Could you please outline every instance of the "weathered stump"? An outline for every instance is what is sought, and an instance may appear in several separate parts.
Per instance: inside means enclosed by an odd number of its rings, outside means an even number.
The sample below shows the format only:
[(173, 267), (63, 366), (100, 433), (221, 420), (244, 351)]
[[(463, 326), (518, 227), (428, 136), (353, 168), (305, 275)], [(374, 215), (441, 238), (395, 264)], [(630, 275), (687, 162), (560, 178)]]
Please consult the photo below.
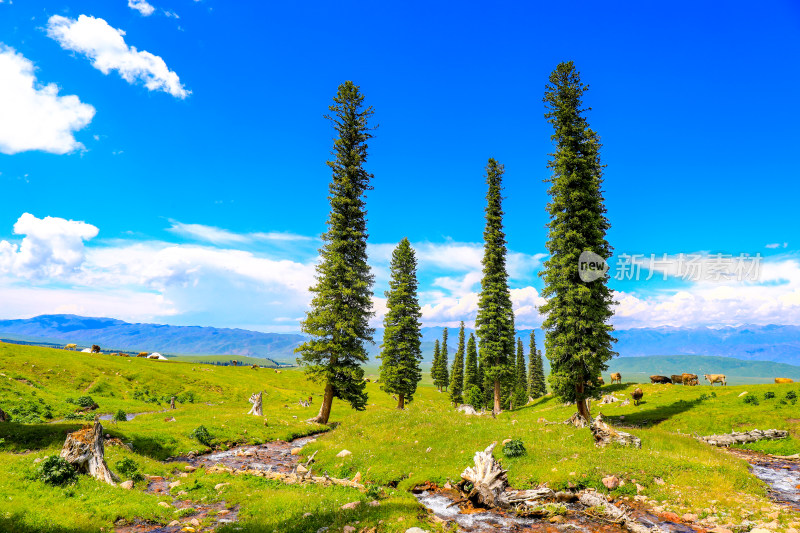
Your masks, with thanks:
[(552, 498), (555, 493), (550, 489), (545, 487), (531, 490), (519, 490), (508, 489), (508, 482), (506, 472), (494, 458), (492, 453), (497, 443), (490, 444), (483, 452), (476, 452), (474, 458), (475, 467), (467, 467), (461, 475), (462, 479), (471, 483), (473, 487), (466, 498), (476, 504), (488, 507), (494, 507), (507, 509), (515, 505), (524, 503), (531, 505), (538, 500)]
[(263, 416), (262, 402), (262, 398), (263, 392), (258, 392), (260, 393), (254, 394), (250, 397), (249, 402), (253, 404), (253, 405), (248, 414), (252, 414), (256, 416)]
[(10, 416), (1, 409), (0, 410), (0, 422), (8, 422), (10, 418)]
[(175, 409), (176, 409), (175, 403), (176, 399), (175, 396), (172, 396), (170, 400), (170, 409), (174, 410)]
[(597, 417), (591, 423), (590, 428), (595, 440), (595, 445), (599, 447), (604, 447), (612, 443), (616, 443), (627, 446), (632, 446), (636, 448), (641, 448), (641, 440), (637, 437), (625, 432), (618, 431), (609, 426), (603, 421), (602, 414), (598, 413)]
[(110, 471), (104, 459), (103, 428), (99, 422), (95, 422), (93, 427), (87, 427), (75, 432), (68, 434), (60, 456), (73, 465), (78, 472), (88, 474), (97, 479), (113, 485), (118, 481), (117, 476)]
[(576, 412), (568, 419), (563, 424), (570, 424), (578, 428), (583, 428), (588, 425), (587, 421), (580, 413)]

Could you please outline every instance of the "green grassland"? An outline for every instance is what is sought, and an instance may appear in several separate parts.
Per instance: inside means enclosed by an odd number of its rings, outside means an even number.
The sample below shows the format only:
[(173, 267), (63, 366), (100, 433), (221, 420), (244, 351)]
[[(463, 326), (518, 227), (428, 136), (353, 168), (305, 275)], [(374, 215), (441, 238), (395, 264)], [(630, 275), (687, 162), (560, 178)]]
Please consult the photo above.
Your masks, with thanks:
[[(454, 411), (445, 395), (425, 382), (405, 412), (394, 409), (396, 402), (373, 382), (368, 384), (369, 402), (366, 410), (358, 413), (336, 400), (331, 419), (331, 430), (303, 449), (305, 454), (317, 451), (317, 471), (348, 478), (359, 472), (371, 491), (369, 495), (350, 488), (284, 484), (259, 478), (195, 472), (180, 481), (192, 501), (219, 501), (240, 505), (239, 523), (224, 530), (306, 532), (328, 525), (332, 533), (348, 525), (395, 533), (417, 525), (434, 532), (444, 530), (431, 520), (407, 490), (420, 483), (456, 481), (476, 450), (506, 438), (521, 438), (529, 452), (524, 457), (502, 459), (514, 487), (525, 488), (548, 482), (550, 487), (587, 486), (602, 489), (601, 478), (612, 473), (630, 481), (615, 494), (635, 494), (635, 482), (665, 509), (716, 517), (720, 523), (739, 523), (745, 518), (769, 521), (766, 515), (775, 510), (766, 497), (766, 486), (750, 474), (745, 462), (700, 443), (690, 436), (759, 428), (789, 429), (792, 436), (784, 441), (751, 445), (761, 451), (784, 454), (800, 453), (800, 407), (784, 399), (788, 390), (800, 395), (800, 385), (697, 386), (643, 385), (644, 401), (640, 406), (594, 405), (612, 424), (625, 427), (644, 441), (641, 451), (618, 447), (595, 448), (589, 431), (547, 422), (563, 421), (575, 410), (548, 396), (497, 417), (469, 417)], [(299, 370), (280, 371), (95, 355), (0, 343), (0, 407), (15, 418), (0, 425), (0, 531), (88, 532), (113, 529), (114, 521), (139, 517), (165, 523), (177, 518), (176, 511), (157, 505), (171, 497), (143, 492), (141, 482), (130, 492), (83, 477), (75, 484), (55, 488), (36, 479), (36, 459), (59, 453), (66, 434), (82, 426), (74, 400), (87, 395), (100, 406), (94, 413), (145, 413), (128, 422), (104, 423), (107, 433), (133, 445), (133, 452), (121, 446), (106, 446), (106, 459), (113, 470), (122, 458), (132, 458), (144, 474), (175, 476), (183, 465), (165, 459), (208, 448), (188, 435), (201, 424), (211, 432), (213, 448), (302, 436), (329, 429), (304, 422), (318, 410), (321, 387), (308, 382)], [(264, 418), (248, 416), (250, 394), (264, 390)], [(379, 493), (380, 507), (361, 506), (351, 512), (339, 510), (344, 502), (372, 500)], [(635, 385), (606, 385), (604, 392), (627, 396)], [(782, 512), (781, 525), (800, 520), (798, 513)], [(180, 398), (176, 410), (165, 412), (170, 396)], [(300, 407), (299, 399), (314, 396), (311, 407)], [(745, 403), (741, 392), (756, 396), (758, 403)], [(231, 483), (222, 493), (213, 488), (220, 482)], [(344, 448), (353, 454), (343, 459), (335, 455)]]

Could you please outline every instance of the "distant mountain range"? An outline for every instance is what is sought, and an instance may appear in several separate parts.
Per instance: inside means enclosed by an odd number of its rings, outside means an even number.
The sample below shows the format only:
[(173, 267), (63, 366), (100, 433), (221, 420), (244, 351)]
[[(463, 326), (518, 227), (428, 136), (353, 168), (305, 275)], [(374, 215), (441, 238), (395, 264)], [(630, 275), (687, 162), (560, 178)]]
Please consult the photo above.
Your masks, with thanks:
[[(297, 334), (265, 333), (239, 329), (149, 324), (133, 324), (111, 318), (93, 318), (70, 315), (43, 315), (29, 319), (0, 321), (0, 335), (67, 343), (96, 344), (113, 350), (154, 351), (178, 354), (202, 354), (243, 355), (287, 361), (295, 361), (294, 348), (304, 341), (304, 336)], [(669, 327), (630, 329), (614, 332), (617, 338), (616, 351), (623, 357), (636, 357), (668, 354), (718, 356), (754, 361), (764, 361), (800, 365), (800, 327), (780, 325), (713, 328), (681, 328)], [(431, 361), (434, 341), (442, 336), (442, 327), (425, 327), (423, 331), (423, 360)], [(380, 350), (380, 341), (383, 332), (379, 329), (375, 334), (376, 343), (367, 349), (374, 361)], [(448, 345), (451, 359), (456, 347), (458, 332), (457, 328), (449, 328), (450, 335)], [(523, 340), (527, 355), (530, 330), (522, 330), (517, 333)], [(544, 334), (536, 329), (537, 347), (544, 349)]]

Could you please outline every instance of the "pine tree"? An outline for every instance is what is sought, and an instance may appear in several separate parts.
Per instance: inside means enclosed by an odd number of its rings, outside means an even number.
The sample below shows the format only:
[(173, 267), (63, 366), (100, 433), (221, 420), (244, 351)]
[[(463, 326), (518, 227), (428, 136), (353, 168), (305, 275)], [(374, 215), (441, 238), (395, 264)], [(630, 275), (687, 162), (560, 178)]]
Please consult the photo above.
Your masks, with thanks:
[(367, 362), (368, 356), (364, 344), (371, 341), (375, 330), (369, 326), (369, 320), (374, 314), (372, 310), (372, 292), (373, 278), (367, 262), (367, 222), (364, 195), (369, 190), (372, 176), (362, 167), (367, 158), (367, 141), (372, 137), (367, 119), (374, 113), (372, 107), (364, 107), (364, 97), (356, 85), (348, 81), (339, 86), (328, 116), (338, 136), (333, 147), (334, 160), (326, 162), (332, 171), (332, 180), (329, 186), (330, 215), (327, 222), (328, 230), (322, 236), (321, 260), (317, 267), (316, 284), (309, 289), (313, 295), (311, 307), (302, 323), (302, 331), (311, 338), (296, 349), (300, 356), (297, 360), (310, 380), (325, 384), (324, 396), (319, 413), (312, 421), (324, 424), (328, 422), (334, 397), (347, 401), (355, 409), (364, 410), (367, 398), (361, 364)]
[(460, 327), (458, 345), (454, 358), (452, 368), (450, 375), (450, 397), (455, 406), (463, 403), (464, 379), (465, 334), (464, 327), (464, 323), (462, 320)]
[(524, 352), (522, 339), (518, 337), (517, 344), (516, 373), (517, 375), (517, 386), (524, 390), (527, 388), (527, 378)]
[(477, 348), (474, 334), (471, 333), (466, 350), (466, 358), (464, 380), (464, 392), (469, 391), (474, 386), (481, 386), (481, 381), (479, 380), (478, 367), (478, 359)]
[(398, 409), (403, 409), (406, 401), (411, 402), (421, 377), (420, 362), (422, 358), (421, 349), (421, 310), (417, 295), (418, 285), (416, 270), (417, 264), (414, 251), (407, 238), (403, 238), (393, 252), (390, 268), (391, 273), (390, 290), (385, 293), (387, 300), (387, 312), (384, 319), (384, 334), (381, 355), (380, 379), (381, 389), (385, 392), (398, 395)]
[(436, 338), (434, 346), (434, 351), (430, 374), (435, 387), (436, 385), (441, 393), (441, 388), (438, 383), (439, 383), (438, 376), (438, 371), (440, 364), (440, 349), (439, 340)]
[(438, 387), (440, 391), (442, 390), (446, 391), (449, 385), (448, 352), (447, 344), (448, 338), (448, 330), (445, 326), (443, 333), (442, 341), (436, 373), (434, 377), (434, 384)]
[(614, 356), (611, 318), (613, 314), (613, 295), (607, 284), (607, 275), (592, 281), (583, 281), (579, 274), (579, 259), (583, 251), (591, 251), (607, 261), (613, 250), (605, 238), (609, 227), (602, 190), (602, 168), (599, 151), (601, 146), (598, 136), (589, 126), (582, 107), (582, 96), (587, 90), (572, 62), (560, 63), (550, 76), (544, 99), (547, 110), (545, 117), (555, 130), (551, 138), (556, 147), (547, 166), (552, 169), (549, 192), (551, 200), (547, 207), (550, 216), (547, 247), (550, 255), (540, 275), (545, 280), (542, 295), (548, 302), (540, 309), (546, 317), (544, 323), (546, 352), (551, 364), (550, 383), (553, 393), (562, 400), (576, 403), (579, 414), (589, 421), (590, 415), (586, 400), (598, 393), (597, 377), (608, 368), (606, 362)]
[(535, 339), (535, 333), (532, 329), (529, 348), (530, 355), (529, 360), (528, 391), (528, 395), (532, 398), (536, 399), (542, 396), (546, 393), (546, 388), (543, 365), (543, 361), (541, 351), (537, 349)]
[(476, 328), (480, 344), (480, 354), (485, 379), (493, 385), (493, 413), (498, 414), (501, 409), (501, 383), (509, 379), (514, 373), (514, 319), (506, 269), (506, 243), (502, 220), (503, 215), (501, 194), (503, 169), (494, 159), (489, 159), (486, 170), (488, 188), (484, 240), (483, 274), (476, 321)]

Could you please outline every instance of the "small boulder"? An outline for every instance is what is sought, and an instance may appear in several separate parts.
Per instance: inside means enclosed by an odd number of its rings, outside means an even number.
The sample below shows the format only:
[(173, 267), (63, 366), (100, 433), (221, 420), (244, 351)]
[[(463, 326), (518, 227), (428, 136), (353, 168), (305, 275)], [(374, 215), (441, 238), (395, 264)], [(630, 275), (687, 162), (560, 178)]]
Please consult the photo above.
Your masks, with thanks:
[(158, 505), (165, 508), (169, 508), (171, 507), (169, 503), (165, 502), (161, 501), (163, 502), (158, 502)]
[(686, 513), (681, 517), (683, 521), (688, 523), (695, 522), (696, 522), (699, 518), (697, 514), (690, 513)]
[(664, 485), (665, 483), (663, 479), (659, 477), (655, 477), (657, 478), (654, 478), (654, 483), (657, 485)]
[(360, 471), (356, 473), (352, 480), (353, 483), (361, 483), (362, 479), (362, 475)]
[(359, 506), (362, 503), (359, 501), (353, 501), (355, 502), (350, 502), (345, 504), (340, 508), (343, 510), (352, 510)]
[(200, 521), (196, 518), (192, 518), (189, 522), (191, 525), (195, 527), (199, 527), (200, 525)]
[(180, 486), (180, 481), (174, 481), (168, 485), (170, 489)]
[(225, 487), (231, 485), (228, 483), (219, 483), (215, 485), (214, 489), (218, 491), (223, 489)]
[(511, 442), (513, 440), (509, 438), (508, 439), (504, 439), (502, 442), (503, 445), (505, 445)]
[(602, 482), (605, 487), (609, 490), (613, 490), (620, 486), (620, 479), (616, 476), (608, 476), (603, 478), (602, 477)]
[(290, 455), (300, 455), (302, 452), (302, 448), (298, 447), (294, 448), (292, 448), (290, 453), (292, 454)]
[(122, 482), (119, 486), (124, 489), (129, 490), (133, 489), (134, 484), (132, 480), (129, 480)]
[(297, 468), (297, 473), (302, 475), (307, 473), (310, 471), (303, 465), (298, 465)]
[(343, 533), (354, 533), (356, 532), (356, 528), (352, 526), (348, 525), (345, 525), (343, 529)]
[(336, 457), (343, 458), (352, 455), (352, 452), (349, 451), (345, 449), (341, 450), (336, 456)]
[(659, 515), (663, 518), (663, 519), (672, 522), (677, 523), (681, 522), (681, 517), (676, 514), (677, 513), (669, 512), (664, 512)]
[(405, 533), (430, 533), (426, 530), (424, 530), (418, 527), (413, 527), (406, 530)]
[(375, 500), (368, 502), (368, 505), (372, 507), (376, 507), (380, 506), (380, 502), (376, 500)]
[(168, 525), (168, 527), (174, 527), (180, 525), (180, 522), (177, 520), (172, 520)]

